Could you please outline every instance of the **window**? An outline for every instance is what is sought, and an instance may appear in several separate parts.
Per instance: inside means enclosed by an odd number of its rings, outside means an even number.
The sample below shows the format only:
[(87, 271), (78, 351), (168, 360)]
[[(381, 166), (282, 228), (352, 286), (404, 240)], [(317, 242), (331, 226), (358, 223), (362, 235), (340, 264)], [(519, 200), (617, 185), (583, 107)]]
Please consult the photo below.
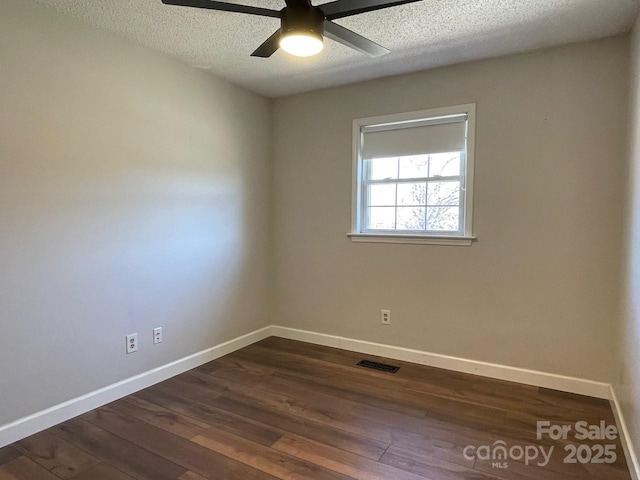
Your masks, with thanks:
[(472, 235), (473, 163), (475, 116), (475, 104), (412, 113), (354, 120), (354, 171), (352, 240), (400, 243), (424, 243), (462, 245), (470, 245), (474, 239)]

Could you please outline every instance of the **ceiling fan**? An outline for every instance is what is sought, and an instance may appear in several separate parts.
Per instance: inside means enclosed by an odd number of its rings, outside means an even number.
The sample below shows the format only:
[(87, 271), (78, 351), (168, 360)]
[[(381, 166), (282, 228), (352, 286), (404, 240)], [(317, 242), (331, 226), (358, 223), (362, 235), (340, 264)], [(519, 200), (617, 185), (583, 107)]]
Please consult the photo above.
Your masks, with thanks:
[(286, 5), (281, 11), (264, 8), (210, 0), (162, 0), (163, 4), (242, 13), (281, 19), (281, 27), (251, 54), (255, 57), (268, 58), (280, 48), (296, 56), (310, 56), (319, 53), (323, 48), (323, 35), (362, 53), (375, 57), (389, 53), (388, 49), (356, 33), (333, 22), (333, 20), (394, 6), (415, 2), (421, 0), (337, 0), (317, 6), (311, 5), (310, 0), (285, 0)]

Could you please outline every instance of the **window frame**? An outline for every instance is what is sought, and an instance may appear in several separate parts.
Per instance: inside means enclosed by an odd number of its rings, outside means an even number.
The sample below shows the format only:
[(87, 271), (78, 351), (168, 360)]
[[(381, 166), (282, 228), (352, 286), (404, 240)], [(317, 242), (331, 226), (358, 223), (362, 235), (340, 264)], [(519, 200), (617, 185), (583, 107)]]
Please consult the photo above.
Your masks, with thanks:
[[(470, 246), (476, 238), (472, 235), (473, 221), (473, 205), (476, 103), (396, 114), (356, 119), (353, 122), (352, 206), (351, 232), (347, 235), (355, 242), (369, 242), (449, 245)], [(428, 125), (436, 125), (450, 123), (453, 117), (467, 115), (467, 127), (466, 150), (461, 156), (460, 184), (465, 193), (461, 193), (461, 228), (458, 232), (412, 231), (403, 232), (395, 230), (369, 230), (364, 228), (365, 215), (364, 211), (366, 188), (364, 173), (364, 162), (362, 157), (364, 134), (370, 132), (391, 130)], [(403, 182), (407, 179), (395, 179), (387, 183), (396, 183)], [(420, 182), (427, 182), (436, 180), (420, 179)]]

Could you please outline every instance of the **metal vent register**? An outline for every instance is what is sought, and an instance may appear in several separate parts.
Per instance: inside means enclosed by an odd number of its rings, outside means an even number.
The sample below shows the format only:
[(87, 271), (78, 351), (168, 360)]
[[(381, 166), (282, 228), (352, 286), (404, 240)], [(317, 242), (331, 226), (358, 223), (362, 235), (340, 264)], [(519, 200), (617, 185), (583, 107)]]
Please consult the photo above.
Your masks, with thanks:
[(400, 367), (395, 366), (376, 362), (368, 360), (362, 360), (356, 365), (363, 367), (381, 371), (392, 373), (396, 373)]

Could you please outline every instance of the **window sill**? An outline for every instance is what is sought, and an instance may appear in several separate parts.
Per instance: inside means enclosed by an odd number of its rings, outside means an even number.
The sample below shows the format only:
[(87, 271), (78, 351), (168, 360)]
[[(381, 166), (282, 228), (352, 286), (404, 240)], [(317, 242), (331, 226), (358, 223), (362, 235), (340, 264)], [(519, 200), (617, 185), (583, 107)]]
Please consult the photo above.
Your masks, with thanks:
[(446, 236), (403, 235), (401, 234), (381, 234), (359, 233), (348, 233), (347, 235), (353, 242), (362, 243), (382, 243), (405, 244), (445, 245), (448, 246), (471, 246), (473, 242), (477, 240), (476, 237)]

